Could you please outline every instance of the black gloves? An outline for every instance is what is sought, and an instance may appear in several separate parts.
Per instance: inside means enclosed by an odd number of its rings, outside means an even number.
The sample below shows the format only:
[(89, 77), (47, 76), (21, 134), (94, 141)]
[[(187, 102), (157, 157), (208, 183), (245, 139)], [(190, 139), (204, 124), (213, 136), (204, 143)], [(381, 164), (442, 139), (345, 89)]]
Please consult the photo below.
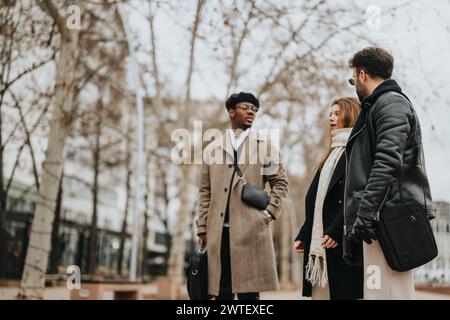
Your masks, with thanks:
[(373, 240), (377, 240), (376, 230), (375, 225), (376, 221), (370, 218), (358, 215), (356, 219), (351, 232), (348, 237), (349, 239), (358, 243), (364, 241), (369, 244), (371, 244)]

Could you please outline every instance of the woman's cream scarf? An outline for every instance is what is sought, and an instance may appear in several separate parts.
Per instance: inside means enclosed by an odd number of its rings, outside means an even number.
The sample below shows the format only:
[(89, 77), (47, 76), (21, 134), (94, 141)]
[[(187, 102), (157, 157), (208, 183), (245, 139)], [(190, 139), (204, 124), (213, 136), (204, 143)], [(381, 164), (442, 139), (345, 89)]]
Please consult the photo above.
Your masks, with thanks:
[[(324, 164), (320, 174), (315, 204), (312, 233), (310, 249), (308, 261), (306, 268), (306, 279), (314, 286), (326, 287), (328, 283), (328, 278), (326, 260), (326, 254), (325, 250), (322, 246), (323, 238), (323, 203), (328, 190), (328, 187), (338, 161), (345, 149), (346, 144), (352, 128), (344, 128), (332, 131), (332, 150)], [(332, 239), (338, 241), (341, 239)]]

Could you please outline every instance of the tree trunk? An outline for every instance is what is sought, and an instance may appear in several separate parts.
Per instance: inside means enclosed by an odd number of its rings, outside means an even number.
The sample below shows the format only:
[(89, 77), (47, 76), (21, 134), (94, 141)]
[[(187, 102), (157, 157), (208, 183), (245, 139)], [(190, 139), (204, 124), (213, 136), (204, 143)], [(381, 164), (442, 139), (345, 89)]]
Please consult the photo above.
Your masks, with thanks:
[[(0, 282), (2, 281), (5, 275), (5, 269), (7, 257), (8, 243), (8, 235), (6, 229), (6, 200), (7, 196), (4, 184), (4, 161), (3, 130), (3, 122), (2, 111), (3, 101), (6, 91), (6, 83), (8, 82), (9, 72), (6, 72), (6, 69), (10, 70), (11, 66), (11, 50), (7, 53), (7, 48), (11, 49), (13, 40), (11, 37), (9, 40), (10, 45), (4, 44), (1, 53), (2, 57), (1, 61), (0, 84), (0, 157)], [(10, 8), (8, 5), (6, 15), (1, 20), (5, 19), (0, 27), (6, 26), (9, 22), (10, 18), (9, 14)], [(3, 79), (5, 75), (7, 79)], [(6, 59), (2, 60), (4, 56)]]
[(61, 243), (59, 235), (59, 229), (61, 213), (62, 195), (62, 187), (63, 173), (61, 176), (57, 198), (54, 221), (52, 230), (51, 243), (50, 264), (49, 268), (49, 272), (54, 274), (58, 273), (58, 267), (60, 260)]
[(145, 279), (148, 274), (147, 269), (147, 258), (148, 248), (147, 243), (149, 234), (148, 221), (148, 214), (146, 209), (144, 212), (144, 222), (143, 233), (142, 254), (142, 263), (141, 267), (142, 273), (142, 278)]
[[(5, 269), (7, 256), (8, 242), (8, 238), (6, 228), (6, 193), (4, 189), (3, 178), (3, 152), (1, 134), (0, 135), (0, 284), (5, 276)], [(1, 114), (0, 116), (0, 129), (1, 127)]]
[(6, 191), (4, 187), (3, 162), (3, 151), (2, 124), (2, 113), (0, 107), (0, 283), (3, 279), (5, 274), (5, 269), (7, 256), (8, 240), (6, 229)]
[(119, 275), (123, 275), (123, 265), (124, 253), (127, 231), (127, 222), (129, 211), (130, 200), (131, 194), (131, 178), (132, 174), (131, 163), (131, 155), (130, 126), (127, 131), (126, 150), (126, 171), (127, 169), (126, 176), (126, 194), (124, 215), (122, 225), (120, 239), (119, 255), (118, 259), (117, 270)]
[(72, 30), (65, 35), (61, 37), (60, 52), (57, 65), (54, 103), (49, 128), (48, 144), (43, 165), (41, 183), (38, 195), (27, 254), (19, 290), (18, 299), (43, 299), (45, 284), (45, 276), (47, 269), (55, 205), (62, 171), (65, 141), (70, 127), (73, 108), (74, 78), (74, 73), (76, 66), (78, 50), (78, 31)]
[(123, 275), (123, 263), (125, 244), (127, 232), (127, 222), (129, 210), (130, 194), (130, 189), (131, 169), (127, 168), (126, 187), (126, 201), (124, 214), (121, 231), (120, 240), (119, 254), (118, 261), (117, 270), (119, 275)]
[(289, 272), (290, 268), (290, 251), (292, 247), (290, 239), (290, 219), (289, 215), (284, 211), (281, 216), (281, 224), (282, 222), (281, 231), (281, 246), (280, 261), (280, 265), (281, 275), (280, 284), (282, 288), (288, 288), (290, 281), (290, 276)]
[[(180, 204), (180, 208), (177, 214), (176, 229), (171, 241), (171, 248), (168, 271), (169, 275), (172, 279), (171, 294), (172, 299), (178, 297), (178, 290), (183, 282), (184, 260), (186, 245), (185, 236), (185, 232), (188, 227), (188, 223), (191, 216), (190, 192), (191, 190), (195, 168), (192, 164), (186, 164), (181, 167), (182, 177)], [(189, 127), (189, 119), (190, 111), (192, 106), (191, 101), (191, 91), (192, 77), (194, 68), (195, 46), (199, 28), (201, 21), (201, 14), (206, 0), (197, 0), (197, 4), (194, 22), (192, 26), (190, 47), (189, 62), (186, 83), (185, 104), (180, 117), (182, 126), (185, 128)]]
[(98, 180), (100, 168), (100, 156), (101, 150), (100, 143), (100, 139), (102, 128), (102, 116), (103, 104), (100, 97), (99, 102), (98, 100), (96, 111), (97, 115), (97, 119), (95, 135), (95, 144), (93, 152), (93, 171), (94, 173), (92, 190), (93, 202), (93, 210), (91, 223), (90, 227), (89, 238), (88, 265), (88, 272), (91, 276), (95, 275), (96, 270), (97, 266), (97, 235), (98, 205), (98, 197), (99, 191)]
[(149, 235), (148, 219), (155, 205), (154, 190), (154, 177), (150, 175), (155, 172), (153, 165), (154, 160), (152, 155), (148, 154), (146, 159), (145, 182), (145, 187), (144, 202), (145, 206), (144, 213), (143, 239), (142, 250), (142, 276), (144, 280), (148, 274), (147, 270), (147, 266), (148, 246), (147, 244)]
[[(168, 186), (166, 172), (167, 171), (163, 170), (160, 163), (158, 163), (158, 170), (161, 174), (162, 194), (163, 199), (164, 203), (164, 207), (160, 214), (160, 218), (164, 226), (165, 233), (164, 234), (165, 236), (166, 250), (164, 254), (164, 259), (165, 263), (163, 272), (167, 275), (168, 271), (168, 262), (170, 258), (171, 246), (172, 240), (169, 228), (168, 221), (168, 215), (167, 210), (169, 203)], [(164, 216), (163, 214), (164, 211)]]
[(172, 279), (171, 298), (175, 300), (178, 296), (178, 288), (183, 284), (183, 276), (186, 246), (185, 233), (189, 226), (189, 220), (192, 216), (191, 212), (192, 210), (192, 206), (190, 198), (193, 176), (195, 176), (195, 167), (191, 165), (183, 165), (182, 170), (182, 178), (184, 181), (180, 197), (180, 208), (178, 211), (176, 222), (176, 229), (172, 239), (168, 273), (170, 278)]

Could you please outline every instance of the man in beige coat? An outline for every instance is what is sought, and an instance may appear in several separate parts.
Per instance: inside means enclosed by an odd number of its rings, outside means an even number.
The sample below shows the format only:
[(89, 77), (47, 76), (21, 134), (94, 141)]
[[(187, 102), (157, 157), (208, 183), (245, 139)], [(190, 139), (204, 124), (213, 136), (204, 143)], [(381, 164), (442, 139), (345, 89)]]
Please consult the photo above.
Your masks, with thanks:
[[(272, 220), (276, 220), (280, 214), (282, 200), (287, 196), (288, 184), (286, 173), (279, 160), (279, 151), (274, 149), (269, 139), (250, 129), (259, 109), (259, 102), (252, 94), (242, 92), (230, 96), (225, 104), (229, 114), (231, 129), (226, 130), (225, 134), (211, 142), (205, 150), (204, 163), (202, 167), (196, 225), (200, 244), (208, 248), (208, 293), (220, 300), (231, 300), (237, 293), (238, 299), (257, 300), (261, 291), (275, 290), (279, 288), (272, 234), (269, 225)], [(241, 200), (241, 192), (245, 182), (237, 173), (234, 163), (235, 159), (247, 183), (261, 189), (265, 188), (267, 182), (270, 186), (269, 203), (264, 211), (250, 207)], [(208, 155), (221, 156), (224, 161), (213, 163)]]

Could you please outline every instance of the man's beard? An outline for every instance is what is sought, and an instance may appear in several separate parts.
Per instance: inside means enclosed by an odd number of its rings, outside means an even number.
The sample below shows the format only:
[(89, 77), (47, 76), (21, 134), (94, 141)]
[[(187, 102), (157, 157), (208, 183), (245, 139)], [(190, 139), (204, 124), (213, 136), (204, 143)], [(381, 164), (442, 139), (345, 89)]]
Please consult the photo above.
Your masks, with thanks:
[(356, 86), (356, 92), (361, 103), (367, 96), (367, 93), (364, 87), (362, 86)]

